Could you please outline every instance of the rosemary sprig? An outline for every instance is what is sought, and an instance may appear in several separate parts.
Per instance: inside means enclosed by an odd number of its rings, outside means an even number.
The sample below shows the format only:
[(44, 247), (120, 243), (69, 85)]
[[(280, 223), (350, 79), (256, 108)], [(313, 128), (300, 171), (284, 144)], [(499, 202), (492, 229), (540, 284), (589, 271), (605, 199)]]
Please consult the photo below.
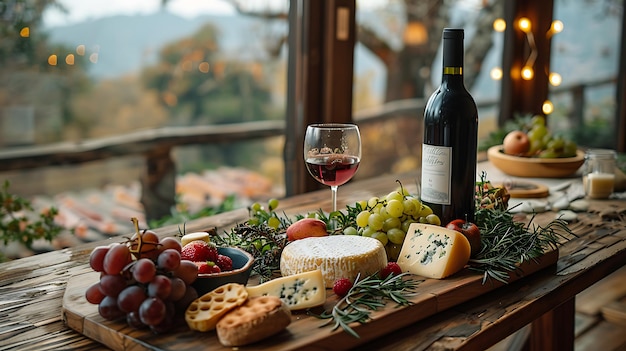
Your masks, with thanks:
[(223, 235), (215, 236), (211, 239), (220, 245), (233, 246), (238, 247), (250, 253), (255, 259), (251, 274), (259, 276), (259, 282), (262, 283), (271, 279), (275, 272), (279, 270), (280, 258), (282, 251), (288, 242), (284, 232), (284, 226), (277, 229), (270, 227), (264, 223), (257, 225), (253, 225), (246, 223), (237, 225), (228, 232)]
[(544, 227), (533, 224), (534, 215), (528, 224), (514, 220), (513, 215), (509, 212), (496, 209), (479, 209), (476, 213), (476, 223), (479, 227), (481, 234), (481, 249), (476, 258), (470, 259), (470, 269), (483, 273), (483, 284), (489, 279), (494, 279), (506, 284), (510, 273), (519, 270), (519, 264), (536, 259), (544, 254), (546, 250), (558, 247), (561, 238), (566, 238), (566, 234), (576, 236), (567, 226), (567, 222), (560, 219), (554, 220)]
[(403, 279), (409, 273), (403, 273), (399, 275), (390, 275), (382, 280), (376, 273), (360, 280), (360, 275), (358, 275), (352, 287), (344, 297), (340, 299), (330, 311), (325, 311), (319, 315), (311, 314), (321, 319), (329, 319), (321, 327), (334, 323), (332, 331), (340, 327), (356, 338), (360, 336), (351, 328), (349, 324), (354, 322), (365, 323), (371, 319), (371, 312), (386, 305), (388, 299), (401, 306), (411, 305), (411, 301), (407, 299), (416, 293), (416, 288), (420, 281), (411, 278)]

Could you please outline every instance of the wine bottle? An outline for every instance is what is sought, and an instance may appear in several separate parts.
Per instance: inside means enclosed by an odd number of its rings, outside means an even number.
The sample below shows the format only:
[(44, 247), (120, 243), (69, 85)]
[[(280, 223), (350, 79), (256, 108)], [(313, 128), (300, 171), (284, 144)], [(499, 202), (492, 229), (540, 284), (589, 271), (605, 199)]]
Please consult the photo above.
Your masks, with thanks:
[(475, 211), (474, 195), (475, 197), (478, 116), (476, 105), (472, 97), (465, 88), (463, 77), (463, 63), (464, 55), (463, 46), (464, 30), (447, 28), (443, 32), (443, 72), (441, 84), (430, 97), (425, 108), (423, 125), (424, 135), (422, 148), (421, 199), (424, 204), (428, 205), (439, 218), (444, 226), (454, 219), (462, 219), (473, 222)]

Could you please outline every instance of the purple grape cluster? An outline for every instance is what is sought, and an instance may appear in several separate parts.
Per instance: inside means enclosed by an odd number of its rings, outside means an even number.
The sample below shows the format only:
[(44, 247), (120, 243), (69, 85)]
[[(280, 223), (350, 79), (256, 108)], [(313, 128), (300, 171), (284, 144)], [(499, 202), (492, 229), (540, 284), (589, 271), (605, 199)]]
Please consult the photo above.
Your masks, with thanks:
[(198, 268), (193, 262), (181, 259), (181, 245), (175, 238), (167, 237), (160, 240), (154, 232), (147, 230), (142, 233), (135, 234), (128, 242), (95, 247), (90, 256), (90, 265), (93, 270), (101, 273), (100, 280), (89, 287), (85, 293), (87, 301), (98, 306), (99, 315), (108, 320), (116, 320), (125, 317), (128, 324), (136, 329), (149, 328), (156, 333), (162, 333), (172, 330), (184, 316), (184, 312), (191, 302), (199, 296), (191, 285), (197, 277)]

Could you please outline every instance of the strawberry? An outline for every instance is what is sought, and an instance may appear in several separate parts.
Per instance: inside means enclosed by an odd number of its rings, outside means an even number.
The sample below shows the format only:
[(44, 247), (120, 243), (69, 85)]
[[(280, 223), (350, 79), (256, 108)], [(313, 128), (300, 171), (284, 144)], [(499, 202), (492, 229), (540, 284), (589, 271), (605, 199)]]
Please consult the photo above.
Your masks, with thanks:
[(189, 243), (184, 246), (181, 251), (181, 260), (189, 260), (195, 262), (211, 261), (216, 262), (218, 254), (217, 249), (214, 244), (210, 243), (201, 240), (197, 240)]
[(216, 265), (220, 267), (222, 271), (231, 271), (233, 268), (233, 264), (232, 259), (228, 256), (219, 254), (217, 258), (216, 263)]
[(212, 268), (212, 272), (210, 273), (221, 273), (222, 271), (220, 267), (218, 265), (214, 264), (210, 267)]
[(194, 262), (198, 268), (198, 274), (208, 274), (219, 273), (222, 271), (219, 266), (217, 266), (214, 262), (210, 261), (204, 261), (202, 262)]
[(213, 265), (212, 265), (205, 261), (206, 262), (194, 262), (198, 268), (198, 274), (208, 274), (213, 273)]
[(343, 297), (347, 295), (350, 290), (353, 286), (353, 284), (349, 279), (345, 278), (341, 278), (336, 281), (333, 285), (333, 290), (338, 296)]
[(399, 275), (403, 272), (402, 271), (399, 265), (395, 262), (388, 262), (387, 266), (383, 268), (380, 272), (380, 277), (383, 279), (387, 278), (391, 273), (395, 276)]

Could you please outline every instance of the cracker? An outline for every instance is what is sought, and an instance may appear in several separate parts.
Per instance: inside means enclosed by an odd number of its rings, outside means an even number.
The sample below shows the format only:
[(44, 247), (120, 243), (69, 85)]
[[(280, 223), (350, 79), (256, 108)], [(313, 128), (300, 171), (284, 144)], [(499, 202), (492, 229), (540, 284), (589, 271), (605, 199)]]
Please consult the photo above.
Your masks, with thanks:
[(185, 319), (190, 329), (204, 332), (215, 329), (216, 325), (220, 318), (231, 310), (245, 303), (248, 297), (248, 293), (244, 285), (233, 283), (228, 283), (209, 292), (195, 300), (190, 304), (185, 313)]

